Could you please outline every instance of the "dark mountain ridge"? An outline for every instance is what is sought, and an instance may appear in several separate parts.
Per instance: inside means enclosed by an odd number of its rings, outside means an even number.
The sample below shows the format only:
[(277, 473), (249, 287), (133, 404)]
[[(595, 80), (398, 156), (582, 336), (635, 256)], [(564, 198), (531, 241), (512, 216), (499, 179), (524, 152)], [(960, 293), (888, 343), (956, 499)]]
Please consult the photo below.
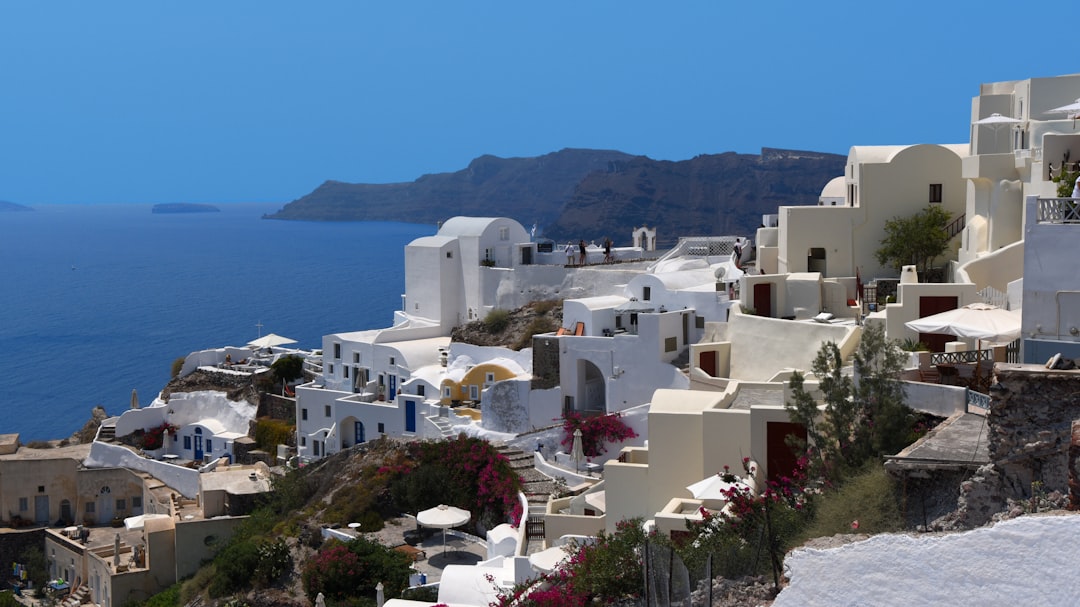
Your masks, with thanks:
[(457, 172), (425, 175), (410, 183), (361, 184), (327, 181), (309, 194), (289, 203), (267, 218), (332, 221), (398, 221), (436, 223), (457, 215), (512, 217), (528, 228), (537, 223), (543, 236), (558, 240), (575, 239), (597, 240), (609, 235), (617, 245), (628, 243), (633, 228), (644, 225), (656, 228), (661, 245), (671, 245), (679, 235), (750, 235), (760, 225), (762, 215), (776, 212), (778, 206), (815, 204), (825, 183), (843, 173), (846, 158), (840, 155), (764, 148), (760, 155), (729, 153), (699, 156), (685, 161), (660, 161), (615, 151), (570, 149), (530, 158), (502, 158), (486, 155), (473, 160), (466, 169)]

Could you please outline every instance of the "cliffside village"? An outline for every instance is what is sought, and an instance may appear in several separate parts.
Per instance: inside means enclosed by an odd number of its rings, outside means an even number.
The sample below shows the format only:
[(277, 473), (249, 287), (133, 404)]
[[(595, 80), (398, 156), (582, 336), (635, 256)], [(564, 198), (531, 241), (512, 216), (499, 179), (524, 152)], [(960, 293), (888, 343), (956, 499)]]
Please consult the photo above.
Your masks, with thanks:
[[(585, 263), (568, 263), (563, 245), (537, 239), (510, 217), (455, 217), (405, 247), (405, 294), (388, 328), (324, 335), (320, 351), (290, 349), (291, 340), (271, 336), (250, 344), (190, 353), (179, 376), (204, 373), (243, 387), (285, 355), (304, 358), (305, 378), (255, 404), (214, 391), (173, 392), (104, 420), (93, 443), (45, 450), (20, 447), (17, 435), (3, 435), (0, 449), (0, 555), (12, 564), (26, 545), (41, 545), (57, 588), (70, 601), (113, 607), (154, 594), (196, 571), (218, 539), (229, 535), (279, 467), (304, 465), (384, 436), (405, 439), (435, 439), (467, 433), (529, 452), (535, 469), (574, 488), (570, 497), (522, 502), (542, 532), (504, 523), (483, 537), (480, 563), (447, 566), (442, 580), (494, 578), (512, 584), (553, 566), (537, 556), (575, 537), (588, 537), (635, 516), (660, 533), (679, 532), (703, 510), (723, 509), (723, 501), (689, 488), (750, 457), (763, 481), (791, 473), (796, 459), (783, 438), (800, 430), (785, 409), (794, 370), (816, 385), (810, 366), (822, 343), (833, 342), (850, 357), (867, 327), (879, 325), (890, 339), (924, 342), (931, 352), (911, 352), (903, 378), (909, 407), (947, 420), (883, 464), (894, 474), (936, 483), (957, 496), (956, 521), (967, 527), (982, 525), (1011, 498), (1026, 499), (1034, 480), (1050, 491), (1070, 492), (1071, 424), (1080, 417), (1080, 371), (1048, 368), (1047, 360), (1080, 358), (1080, 275), (1075, 270), (1080, 215), (1075, 198), (1058, 196), (1058, 181), (1080, 161), (1080, 74), (984, 84), (972, 100), (969, 143), (853, 146), (844, 173), (823, 186), (817, 206), (780, 206), (753, 235), (683, 236), (671, 250), (657, 251), (655, 230), (635, 228), (627, 246), (586, 246)], [(942, 280), (929, 283), (912, 265), (897, 273), (874, 258), (889, 220), (936, 206), (951, 214), (949, 251), (939, 262)], [(563, 301), (562, 327), (532, 336), (531, 347), (515, 350), (452, 342), (451, 329), (499, 311), (553, 299)], [(593, 415), (617, 412), (639, 434), (601, 459), (584, 459), (562, 451), (554, 421), (570, 413)], [(269, 454), (255, 449), (250, 428), (259, 415), (295, 422), (295, 444)], [(1005, 325), (983, 333), (960, 330), (943, 312), (1000, 311)], [(491, 596), (458, 590), (442, 584), (440, 603), (487, 605)], [(158, 432), (157, 448), (135, 447), (124, 437)]]

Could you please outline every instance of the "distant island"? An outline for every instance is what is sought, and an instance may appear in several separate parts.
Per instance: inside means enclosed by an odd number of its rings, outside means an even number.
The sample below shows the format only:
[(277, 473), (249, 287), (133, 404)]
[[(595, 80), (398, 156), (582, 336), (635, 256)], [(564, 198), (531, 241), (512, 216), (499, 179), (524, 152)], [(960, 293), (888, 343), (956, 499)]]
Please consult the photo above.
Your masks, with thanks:
[(153, 205), (152, 213), (159, 214), (194, 213), (220, 212), (219, 208), (213, 205), (208, 204), (190, 203), (166, 203)]
[(12, 202), (6, 201), (0, 201), (0, 212), (10, 212), (31, 211), (35, 209), (27, 206)]
[(561, 242), (613, 238), (618, 246), (627, 244), (633, 229), (644, 224), (657, 229), (660, 246), (672, 246), (678, 236), (752, 235), (762, 222), (763, 215), (775, 214), (780, 205), (816, 205), (824, 187), (834, 178), (844, 175), (846, 156), (816, 152), (763, 148), (760, 154), (721, 153), (679, 161), (661, 161), (611, 150), (567, 149), (537, 157), (504, 159), (485, 154), (457, 172), (425, 175), (410, 183), (364, 184), (327, 181), (312, 192), (285, 205), (280, 211), (263, 216), (269, 219), (315, 221), (400, 221), (434, 224), (456, 215), (513, 217), (528, 229), (536, 224), (538, 235)]

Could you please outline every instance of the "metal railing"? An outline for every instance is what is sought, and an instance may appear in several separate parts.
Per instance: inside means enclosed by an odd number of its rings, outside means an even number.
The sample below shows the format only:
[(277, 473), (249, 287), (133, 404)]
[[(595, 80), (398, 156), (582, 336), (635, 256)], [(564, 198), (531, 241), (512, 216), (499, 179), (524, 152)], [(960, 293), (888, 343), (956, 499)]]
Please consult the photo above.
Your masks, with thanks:
[(945, 228), (947, 234), (947, 238), (951, 239), (964, 230), (966, 223), (966, 214), (961, 214), (949, 223)]
[(1076, 223), (1080, 223), (1080, 199), (1066, 198), (1039, 198), (1036, 219), (1038, 223), (1063, 223), (1067, 224)]
[(974, 364), (980, 362), (994, 362), (993, 349), (988, 348), (981, 350), (968, 350), (956, 352), (937, 352), (931, 354), (930, 364), (934, 365), (945, 364)]
[(982, 413), (988, 412), (990, 408), (991, 397), (987, 395), (969, 388), (965, 390), (965, 413), (980, 413), (980, 411), (973, 411), (972, 408), (982, 409)]

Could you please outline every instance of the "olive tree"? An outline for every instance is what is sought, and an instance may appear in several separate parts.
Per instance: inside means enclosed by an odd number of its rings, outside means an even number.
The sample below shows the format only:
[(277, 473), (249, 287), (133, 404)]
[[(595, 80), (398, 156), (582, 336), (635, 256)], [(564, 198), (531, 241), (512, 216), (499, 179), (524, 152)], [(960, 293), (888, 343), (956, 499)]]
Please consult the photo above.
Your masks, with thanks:
[(915, 265), (922, 274), (929, 270), (934, 259), (942, 255), (948, 248), (949, 236), (946, 230), (952, 215), (937, 205), (931, 205), (911, 217), (895, 217), (884, 224), (886, 234), (879, 249), (875, 252), (875, 257), (879, 263), (899, 271), (905, 265)]

